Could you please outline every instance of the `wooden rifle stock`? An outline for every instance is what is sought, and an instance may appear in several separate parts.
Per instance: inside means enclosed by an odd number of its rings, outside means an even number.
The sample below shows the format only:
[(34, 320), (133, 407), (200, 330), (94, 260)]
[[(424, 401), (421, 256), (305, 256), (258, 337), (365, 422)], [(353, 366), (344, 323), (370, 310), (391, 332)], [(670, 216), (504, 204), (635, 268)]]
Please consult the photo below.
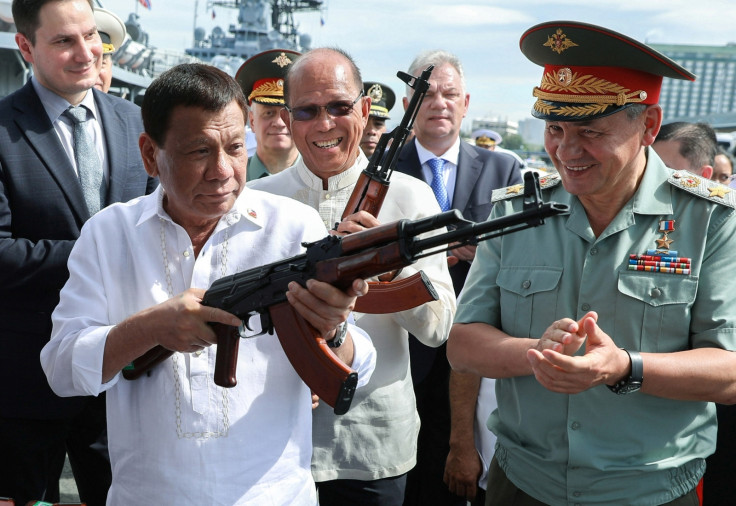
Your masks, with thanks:
[(171, 356), (174, 352), (158, 345), (136, 359), (122, 370), (123, 377), (128, 380), (133, 380), (137, 379), (154, 367)]
[[(218, 348), (214, 377), (215, 384), (225, 387), (235, 386), (236, 382), (235, 376), (237, 355), (240, 337), (238, 328), (218, 323), (210, 323), (217, 336)], [(123, 377), (128, 380), (135, 380), (151, 369), (171, 356), (174, 352), (158, 345), (136, 359), (122, 370)], [(222, 348), (223, 353), (219, 352)]]

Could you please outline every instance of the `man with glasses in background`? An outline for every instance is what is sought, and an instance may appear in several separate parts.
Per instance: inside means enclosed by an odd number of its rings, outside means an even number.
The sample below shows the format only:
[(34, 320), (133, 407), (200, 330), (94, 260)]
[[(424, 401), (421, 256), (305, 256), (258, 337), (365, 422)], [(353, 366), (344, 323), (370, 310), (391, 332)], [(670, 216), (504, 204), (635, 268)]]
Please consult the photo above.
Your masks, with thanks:
[[(403, 278), (423, 270), (434, 286), (440, 299), (416, 308), (389, 314), (356, 314), (356, 324), (370, 333), (377, 352), (376, 368), (368, 384), (356, 393), (351, 409), (346, 415), (337, 416), (322, 402), (314, 412), (312, 473), (317, 483), (321, 506), (352, 504), (389, 506), (402, 505), (407, 473), (416, 463), (416, 446), (419, 424), (409, 365), (408, 334), (412, 333), (426, 345), (437, 347), (445, 341), (455, 311), (455, 298), (445, 256), (433, 255), (403, 269), (397, 277)], [(326, 228), (331, 230), (338, 221), (337, 233), (347, 234), (403, 218), (417, 219), (439, 213), (440, 209), (430, 188), (423, 182), (400, 173), (393, 173), (389, 190), (378, 217), (362, 211), (340, 219), (358, 178), (369, 163), (359, 146), (370, 112), (371, 98), (364, 96), (360, 72), (350, 57), (340, 50), (322, 48), (305, 53), (287, 72), (284, 91), (286, 106), (282, 115), (302, 156), (300, 162), (278, 174), (247, 183), (250, 187), (292, 197), (318, 210)]]

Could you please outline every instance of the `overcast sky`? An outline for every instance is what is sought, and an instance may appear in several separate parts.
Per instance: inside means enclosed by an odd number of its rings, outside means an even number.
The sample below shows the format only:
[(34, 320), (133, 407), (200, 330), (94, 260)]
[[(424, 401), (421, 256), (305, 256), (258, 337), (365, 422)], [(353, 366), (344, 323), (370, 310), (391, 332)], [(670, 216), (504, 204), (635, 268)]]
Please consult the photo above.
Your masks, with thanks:
[[(468, 118), (493, 117), (515, 121), (529, 117), (533, 99), (530, 91), (541, 80), (541, 69), (527, 60), (519, 51), (519, 38), (526, 29), (538, 23), (554, 20), (573, 20), (602, 25), (639, 40), (654, 43), (669, 43), (721, 45), (736, 41), (736, 0), (657, 0), (614, 2), (602, 0), (513, 0), (502, 2), (487, 0), (369, 0), (325, 0), (324, 25), (320, 23), (320, 13), (305, 13), (295, 15), (300, 31), (312, 36), (312, 47), (336, 45), (346, 50), (355, 58), (365, 80), (381, 81), (392, 87), (398, 96), (403, 96), (402, 84), (395, 75), (397, 71), (406, 69), (416, 54), (426, 49), (446, 49), (458, 55), (464, 63), (468, 90), (471, 96)], [(205, 0), (151, 0), (152, 10), (138, 6), (139, 22), (149, 34), (150, 43), (158, 47), (182, 50), (192, 44), (196, 1), (198, 14), (197, 25), (209, 30), (217, 24), (226, 30), (230, 23), (236, 23), (237, 10), (217, 8), (214, 22)], [(105, 7), (116, 12), (124, 21), (136, 8), (137, 0), (101, 0)], [(400, 105), (393, 109), (392, 119), (400, 119)]]

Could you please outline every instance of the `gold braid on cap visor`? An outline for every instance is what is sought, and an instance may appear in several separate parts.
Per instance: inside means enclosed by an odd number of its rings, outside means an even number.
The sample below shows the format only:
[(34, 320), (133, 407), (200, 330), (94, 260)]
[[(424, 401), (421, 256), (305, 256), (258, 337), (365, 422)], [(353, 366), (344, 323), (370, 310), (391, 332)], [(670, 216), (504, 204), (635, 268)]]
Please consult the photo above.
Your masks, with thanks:
[(389, 110), (385, 107), (374, 105), (372, 103), (371, 108), (371, 112), (381, 113), (387, 115), (388, 115)]
[(264, 103), (283, 104), (283, 81), (284, 80), (278, 80), (264, 83), (253, 90), (248, 96), (248, 100), (259, 99), (256, 101)]
[[(640, 103), (647, 99), (647, 91), (641, 90), (632, 92), (628, 89), (620, 85), (592, 75), (579, 76), (568, 69), (564, 68), (556, 72), (550, 72), (545, 74), (539, 87), (534, 87), (533, 96), (538, 97), (534, 105), (534, 109), (545, 115), (553, 114), (561, 116), (588, 116), (602, 113), (611, 105), (621, 106), (631, 103)], [(584, 104), (580, 106), (556, 106), (543, 101)], [(554, 93), (562, 90), (566, 93)]]

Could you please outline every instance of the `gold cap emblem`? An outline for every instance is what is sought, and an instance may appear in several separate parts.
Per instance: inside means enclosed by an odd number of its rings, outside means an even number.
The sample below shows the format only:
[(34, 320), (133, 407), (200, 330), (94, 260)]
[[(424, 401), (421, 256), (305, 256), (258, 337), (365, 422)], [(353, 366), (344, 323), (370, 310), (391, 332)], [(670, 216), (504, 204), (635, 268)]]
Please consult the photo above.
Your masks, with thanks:
[(379, 84), (375, 84), (370, 87), (368, 91), (368, 95), (372, 100), (373, 102), (377, 102), (381, 100), (383, 96), (383, 92), (382, 88)]
[(275, 63), (280, 67), (282, 68), (287, 66), (292, 63), (292, 60), (288, 58), (284, 52), (282, 52), (278, 57), (273, 60), (273, 63)]
[(566, 37), (561, 28), (558, 28), (553, 36), (548, 36), (547, 43), (546, 41), (543, 45), (551, 48), (556, 53), (560, 54), (569, 48), (578, 45)]

